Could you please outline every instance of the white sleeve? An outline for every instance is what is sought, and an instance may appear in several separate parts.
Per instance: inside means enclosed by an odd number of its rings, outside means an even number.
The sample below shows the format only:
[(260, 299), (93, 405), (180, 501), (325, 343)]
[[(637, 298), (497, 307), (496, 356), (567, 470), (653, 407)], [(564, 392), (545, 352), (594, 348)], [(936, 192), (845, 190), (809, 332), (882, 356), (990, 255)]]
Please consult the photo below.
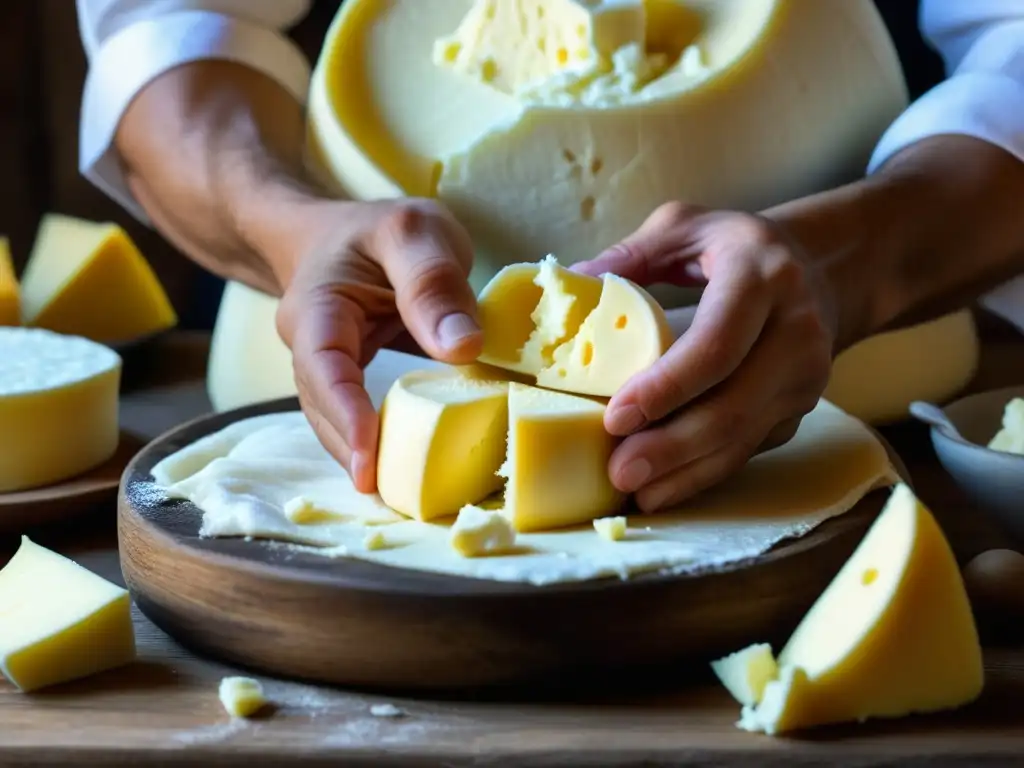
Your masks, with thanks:
[(308, 13), (311, 0), (76, 0), (81, 39), (89, 62), (80, 115), (79, 170), (86, 178), (145, 223), (147, 218), (129, 191), (114, 143), (117, 127), (130, 102), (152, 80), (176, 66), (197, 60), (216, 59), (240, 62), (275, 79), (298, 100), (305, 104), (311, 67), (301, 50), (282, 33)]
[(924, 36), (942, 56), (947, 69), (947, 79), (914, 102), (886, 131), (875, 150), (867, 171), (872, 173), (903, 148), (927, 137), (943, 134), (967, 135), (987, 141), (1024, 160), (1024, 0), (922, 0), (920, 8), (920, 27)]

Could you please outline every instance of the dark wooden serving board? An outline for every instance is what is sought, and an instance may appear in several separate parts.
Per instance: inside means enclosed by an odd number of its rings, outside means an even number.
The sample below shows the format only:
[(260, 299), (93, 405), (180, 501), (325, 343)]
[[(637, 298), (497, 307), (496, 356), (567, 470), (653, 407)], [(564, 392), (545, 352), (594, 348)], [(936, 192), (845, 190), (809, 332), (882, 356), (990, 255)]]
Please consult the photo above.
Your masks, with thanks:
[(824, 523), (807, 536), (784, 542), (764, 555), (717, 570), (685, 576), (642, 575), (626, 581), (614, 579), (539, 587), (407, 570), (354, 559), (329, 559), (255, 541), (198, 538), (201, 512), (188, 501), (164, 499), (153, 491), (150, 469), (165, 456), (237, 420), (299, 407), (292, 398), (200, 418), (168, 432), (141, 451), (124, 472), (119, 499), (118, 531), (122, 572), (137, 604), (150, 619), (182, 643), (223, 660), (284, 676), (361, 688), (416, 690), (564, 684), (617, 672), (661, 675), (669, 664), (700, 663), (757, 641), (782, 642), (859, 542), (888, 497), (885, 489), (868, 494), (852, 511)]

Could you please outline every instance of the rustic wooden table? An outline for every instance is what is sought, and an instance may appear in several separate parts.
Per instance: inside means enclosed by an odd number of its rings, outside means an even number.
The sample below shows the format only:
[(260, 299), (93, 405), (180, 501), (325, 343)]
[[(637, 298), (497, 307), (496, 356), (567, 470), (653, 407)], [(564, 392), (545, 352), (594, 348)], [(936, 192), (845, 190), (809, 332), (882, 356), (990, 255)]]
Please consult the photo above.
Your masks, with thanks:
[[(981, 701), (956, 713), (824, 730), (799, 738), (775, 739), (743, 733), (734, 727), (739, 708), (704, 670), (645, 691), (597, 682), (592, 691), (559, 696), (551, 692), (529, 703), (469, 698), (453, 701), (424, 701), (340, 691), (285, 681), (263, 680), (276, 708), (253, 721), (231, 721), (216, 698), (219, 679), (235, 670), (190, 654), (137, 613), (135, 617), (140, 659), (135, 665), (35, 695), (24, 695), (0, 683), (0, 765), (308, 765), (382, 766), (459, 765), (739, 765), (751, 760), (760, 765), (889, 765), (897, 761), (915, 764), (1024, 765), (1024, 643), (1002, 634), (991, 638), (986, 650), (987, 686)], [(126, 426), (146, 439), (208, 409), (202, 376), (206, 339), (178, 333), (128, 359), (123, 415)], [(961, 558), (1006, 543), (999, 532), (965, 503), (936, 463), (923, 428), (910, 424), (885, 430), (909, 468), (919, 492), (940, 519)], [(58, 549), (106, 577), (120, 581), (112, 503), (88, 518), (46, 530), (28, 532), (41, 543)], [(1024, 383), (1024, 341), (996, 323), (986, 323), (984, 361), (973, 390)], [(375, 717), (370, 706), (386, 702), (397, 705), (406, 715), (395, 718)], [(0, 541), (5, 559), (18, 543), (11, 537)]]

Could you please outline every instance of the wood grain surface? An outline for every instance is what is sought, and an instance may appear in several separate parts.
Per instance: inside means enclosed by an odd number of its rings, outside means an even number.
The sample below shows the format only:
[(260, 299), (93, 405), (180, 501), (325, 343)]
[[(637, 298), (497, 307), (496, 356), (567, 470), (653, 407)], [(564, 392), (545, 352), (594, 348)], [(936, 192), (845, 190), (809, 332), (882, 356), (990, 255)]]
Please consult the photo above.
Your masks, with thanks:
[[(0, 765), (296, 766), (674, 766), (678, 765), (733, 766), (1020, 766), (1024, 743), (1024, 635), (986, 633), (986, 690), (977, 704), (950, 714), (817, 730), (798, 738), (776, 739), (744, 733), (733, 727), (739, 709), (703, 667), (665, 677), (658, 690), (646, 690), (597, 674), (589, 691), (546, 691), (514, 699), (384, 697), (262, 678), (277, 707), (253, 722), (232, 722), (219, 705), (216, 688), (220, 678), (242, 670), (199, 658), (174, 642), (136, 611), (139, 662), (131, 666), (28, 697), (0, 683)], [(201, 379), (206, 339), (175, 335), (155, 351), (123, 402), (123, 423), (147, 439), (208, 410)], [(936, 514), (961, 560), (1009, 542), (1003, 534), (966, 502), (936, 462), (924, 427), (910, 423), (883, 431), (907, 464), (919, 494)], [(88, 518), (31, 533), (39, 542), (71, 556), (103, 576), (119, 581), (113, 505)], [(998, 324), (988, 328), (975, 391), (1024, 383), (1024, 341)], [(406, 718), (373, 718), (369, 707), (384, 701), (405, 709)], [(0, 535), (0, 563), (16, 550), (17, 537)]]

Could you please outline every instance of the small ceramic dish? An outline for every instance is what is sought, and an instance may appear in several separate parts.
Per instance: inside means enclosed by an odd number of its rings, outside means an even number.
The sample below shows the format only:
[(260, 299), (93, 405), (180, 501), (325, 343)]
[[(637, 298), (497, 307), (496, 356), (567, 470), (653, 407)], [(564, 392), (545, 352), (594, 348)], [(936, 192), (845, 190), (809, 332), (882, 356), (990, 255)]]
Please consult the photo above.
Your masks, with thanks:
[(1024, 385), (971, 395), (955, 401), (941, 409), (956, 431), (937, 423), (922, 411), (912, 409), (918, 418), (931, 424), (931, 440), (940, 462), (966, 496), (986, 512), (991, 514), (1005, 531), (1019, 542), (1024, 543), (1024, 456), (995, 451), (986, 447), (1000, 429), (1006, 405), (1015, 398), (1024, 398)]

